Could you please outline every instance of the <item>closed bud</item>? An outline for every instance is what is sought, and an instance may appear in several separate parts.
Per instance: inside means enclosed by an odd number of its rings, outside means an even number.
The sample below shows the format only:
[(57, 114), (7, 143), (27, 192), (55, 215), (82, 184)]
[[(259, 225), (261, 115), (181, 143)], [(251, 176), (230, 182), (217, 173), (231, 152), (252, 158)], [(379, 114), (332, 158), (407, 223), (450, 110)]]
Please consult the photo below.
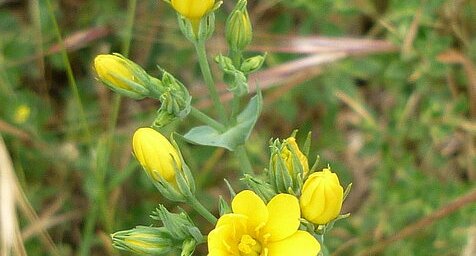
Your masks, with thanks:
[(141, 99), (149, 95), (149, 87), (157, 85), (153, 84), (158, 82), (158, 80), (152, 78), (137, 64), (117, 53), (115, 54), (105, 54), (97, 56), (94, 61), (94, 68), (100, 81), (114, 91), (125, 96), (135, 99)]
[(231, 13), (227, 20), (226, 25), (226, 38), (229, 45), (232, 50), (237, 51), (243, 51), (250, 43), (252, 39), (252, 28), (248, 12), (246, 8), (247, 2), (246, 0), (239, 0), (233, 11)]
[(249, 58), (243, 61), (243, 62), (241, 65), (240, 69), (243, 73), (248, 74), (252, 73), (260, 69), (264, 62), (266, 54), (263, 56), (259, 55), (252, 57)]
[(306, 177), (309, 170), (308, 160), (306, 156), (303, 154), (298, 146), (294, 137), (290, 137), (286, 139), (285, 139), (283, 144), (285, 145), (281, 152), (281, 156), (285, 162), (287, 169), (293, 176), (295, 172), (297, 172), (295, 165), (296, 163), (293, 162), (294, 156), (295, 158), (296, 156), (299, 161), (298, 166), (299, 164), (302, 169), (303, 178), (304, 177)]
[(140, 128), (133, 134), (133, 148), (134, 154), (150, 178), (155, 182), (161, 181), (161, 178), (169, 183), (174, 184), (176, 183), (175, 174), (175, 169), (181, 169), (182, 165), (179, 154), (175, 148), (163, 135), (151, 128)]
[(139, 226), (133, 229), (121, 231), (115, 233), (111, 235), (113, 246), (119, 249), (141, 255), (169, 255), (169, 253), (176, 252), (181, 249), (181, 241), (173, 237), (165, 227), (155, 227)]
[(298, 146), (294, 137), (290, 137), (280, 142), (279, 140), (275, 140), (271, 146), (272, 149), (268, 174), (271, 178), (272, 183), (274, 186), (277, 193), (289, 193), (298, 194), (302, 186), (303, 180), (307, 175), (309, 171), (308, 159), (301, 151)]
[(342, 207), (343, 199), (343, 187), (341, 186), (337, 175), (331, 172), (330, 168), (327, 168), (322, 171), (311, 174), (305, 182), (303, 186), (300, 201), (300, 205), (303, 218), (304, 218), (313, 223), (321, 225), (326, 224), (335, 219), (339, 214)]

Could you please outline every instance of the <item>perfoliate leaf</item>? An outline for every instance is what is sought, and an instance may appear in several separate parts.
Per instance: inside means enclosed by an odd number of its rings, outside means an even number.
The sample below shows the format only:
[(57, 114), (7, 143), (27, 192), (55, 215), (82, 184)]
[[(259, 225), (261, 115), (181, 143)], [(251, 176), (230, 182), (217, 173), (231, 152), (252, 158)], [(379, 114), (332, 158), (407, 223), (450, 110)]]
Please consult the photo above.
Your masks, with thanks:
[(253, 128), (261, 112), (262, 106), (262, 95), (259, 93), (251, 99), (246, 107), (237, 117), (236, 125), (232, 126), (222, 133), (209, 126), (199, 126), (193, 128), (183, 136), (188, 142), (200, 145), (219, 147), (225, 148), (232, 151), (239, 145), (243, 145), (250, 135)]

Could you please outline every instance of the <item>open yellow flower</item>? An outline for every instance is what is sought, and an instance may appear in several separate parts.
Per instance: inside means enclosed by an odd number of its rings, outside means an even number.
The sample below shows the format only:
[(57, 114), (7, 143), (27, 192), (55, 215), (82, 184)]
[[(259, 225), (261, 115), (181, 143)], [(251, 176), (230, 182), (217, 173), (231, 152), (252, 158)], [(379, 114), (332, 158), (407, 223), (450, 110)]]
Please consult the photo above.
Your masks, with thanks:
[(151, 128), (140, 128), (134, 133), (133, 140), (133, 148), (134, 154), (144, 169), (154, 181), (159, 181), (159, 175), (172, 184), (176, 184), (174, 164), (179, 169), (183, 168), (177, 151), (171, 143), (163, 135)]
[(298, 230), (300, 223), (300, 210), (297, 198), (288, 194), (280, 194), (272, 198), (267, 205), (262, 201), (260, 197), (250, 190), (244, 190), (235, 196), (232, 202), (232, 207), (233, 213), (226, 214), (220, 217), (214, 230), (212, 230), (208, 236), (208, 240), (209, 256), (287, 256), (291, 255), (308, 256), (316, 256), (320, 250), (320, 246), (317, 240), (310, 234), (304, 231)]

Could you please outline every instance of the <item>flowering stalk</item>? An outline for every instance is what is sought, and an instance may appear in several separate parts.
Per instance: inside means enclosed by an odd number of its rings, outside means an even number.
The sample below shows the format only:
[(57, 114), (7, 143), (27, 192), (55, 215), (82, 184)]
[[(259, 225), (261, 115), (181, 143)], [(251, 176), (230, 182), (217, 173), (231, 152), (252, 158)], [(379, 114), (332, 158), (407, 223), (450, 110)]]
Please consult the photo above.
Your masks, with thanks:
[(226, 118), (227, 120), (225, 109), (223, 105), (220, 100), (217, 89), (214, 82), (208, 61), (206, 52), (205, 43), (203, 42), (196, 42), (195, 45), (200, 68), (202, 72), (204, 80), (210, 94), (211, 99), (215, 108), (218, 112), (219, 117), (222, 122), (226, 122)]

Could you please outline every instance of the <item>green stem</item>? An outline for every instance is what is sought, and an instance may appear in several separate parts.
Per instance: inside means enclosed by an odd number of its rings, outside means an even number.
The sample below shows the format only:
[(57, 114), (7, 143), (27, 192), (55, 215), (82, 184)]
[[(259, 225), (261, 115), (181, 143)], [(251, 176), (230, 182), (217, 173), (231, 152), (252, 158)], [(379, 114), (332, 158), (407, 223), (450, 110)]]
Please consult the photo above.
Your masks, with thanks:
[(61, 47), (61, 53), (64, 63), (66, 67), (66, 71), (69, 84), (79, 109), (80, 122), (84, 132), (87, 142), (91, 142), (91, 135), (84, 110), (81, 100), (76, 82), (68, 56), (66, 50), (64, 43), (54, 12), (52, 5), (50, 0), (47, 0), (46, 2), (51, 21), (53, 24), (54, 29), (58, 42)]
[(236, 117), (238, 114), (240, 110), (240, 97), (234, 94), (233, 93), (232, 106), (232, 110), (230, 119), (230, 123), (236, 123)]
[(224, 106), (223, 105), (220, 100), (217, 89), (214, 82), (210, 68), (207, 58), (205, 46), (205, 42), (196, 42), (195, 47), (197, 54), (199, 63), (202, 73), (204, 79), (209, 91), (211, 99), (215, 108), (218, 112), (219, 117), (222, 122), (226, 122), (227, 118)]
[(226, 130), (225, 126), (222, 124), (213, 119), (201, 111), (194, 107), (192, 107), (191, 110), (190, 114), (197, 119), (202, 122), (210, 126), (216, 130), (222, 132)]
[(203, 217), (212, 224), (215, 225), (217, 221), (217, 218), (211, 213), (198, 201), (194, 195), (190, 195), (187, 199), (188, 203)]
[[(236, 122), (236, 117), (238, 114), (240, 110), (240, 96), (233, 94), (232, 105), (232, 110), (230, 120), (230, 122)], [(242, 52), (240, 51), (230, 49), (229, 51), (229, 55), (232, 61), (232, 64), (238, 69), (240, 68), (242, 56)]]
[(241, 145), (237, 147), (234, 152), (239, 162), (242, 167), (242, 170), (243, 174), (250, 174), (250, 175), (254, 174), (254, 170), (253, 169), (250, 161), (248, 156), (244, 145)]

